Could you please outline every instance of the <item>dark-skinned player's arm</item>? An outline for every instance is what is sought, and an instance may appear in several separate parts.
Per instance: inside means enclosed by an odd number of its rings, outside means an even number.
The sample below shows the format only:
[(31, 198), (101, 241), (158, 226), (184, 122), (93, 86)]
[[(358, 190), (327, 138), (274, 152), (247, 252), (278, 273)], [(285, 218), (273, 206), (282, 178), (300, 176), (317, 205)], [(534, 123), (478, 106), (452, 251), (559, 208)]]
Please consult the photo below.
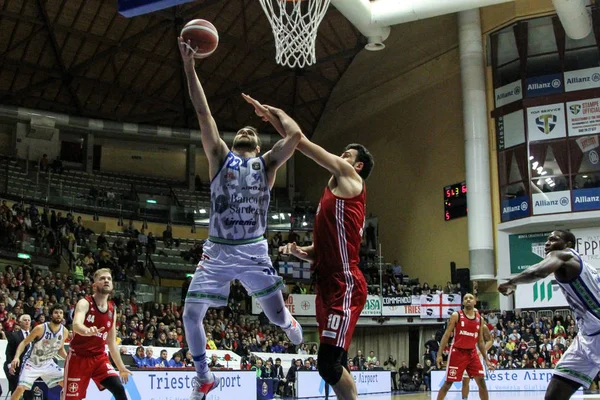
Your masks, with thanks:
[(576, 269), (580, 268), (579, 259), (570, 250), (556, 250), (551, 252), (540, 262), (530, 267), (521, 273), (498, 286), (498, 291), (504, 295), (511, 295), (517, 285), (521, 284), (532, 283), (544, 278), (555, 272), (565, 266), (571, 267)]
[(28, 336), (23, 339), (19, 344), (16, 350), (15, 355), (10, 365), (11, 370), (15, 370), (19, 367), (20, 362), (20, 358), (26, 347), (33, 341), (39, 338), (43, 335), (44, 329), (44, 325), (38, 325), (30, 332)]
[[(480, 330), (479, 332), (477, 345), (480, 352), (484, 360), (484, 362), (492, 372), (495, 368), (494, 364), (489, 361), (487, 353), (485, 334), (485, 324), (483, 320), (480, 326)], [(489, 331), (488, 329), (488, 333), (489, 335)]]
[(436, 359), (436, 364), (439, 370), (441, 369), (441, 365), (443, 361), (443, 352), (448, 343), (450, 337), (453, 332), (455, 327), (459, 320), (459, 316), (458, 312), (454, 312), (451, 316), (448, 325), (440, 342), (438, 353)]
[(120, 375), (120, 377), (123, 383), (127, 383), (129, 376), (133, 374), (127, 369), (122, 360), (119, 349), (116, 339), (117, 338), (116, 331), (116, 313), (114, 313), (113, 322), (111, 327), (108, 332), (107, 343), (112, 359), (114, 360)]
[(216, 123), (212, 115), (203, 89), (195, 70), (195, 65), (194, 52), (185, 41), (179, 36), (178, 42), (181, 55), (188, 84), (189, 95), (198, 117), (201, 133), (201, 137), (202, 145), (209, 162), (209, 172), (211, 181), (218, 171), (229, 150), (225, 142), (220, 137)]
[(493, 338), (486, 324), (482, 324), (483, 330), (483, 336), (485, 344), (485, 347), (486, 351), (489, 351), (493, 345)]

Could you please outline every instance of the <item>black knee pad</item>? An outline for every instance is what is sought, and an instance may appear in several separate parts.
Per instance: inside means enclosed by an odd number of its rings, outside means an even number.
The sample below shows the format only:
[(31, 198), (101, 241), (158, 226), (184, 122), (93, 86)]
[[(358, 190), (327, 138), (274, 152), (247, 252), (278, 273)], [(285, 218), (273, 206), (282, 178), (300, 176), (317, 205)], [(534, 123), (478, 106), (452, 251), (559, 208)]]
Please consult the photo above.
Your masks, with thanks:
[(344, 367), (342, 363), (342, 360), (347, 358), (347, 354), (343, 348), (326, 344), (321, 344), (318, 353), (318, 370), (320, 375), (326, 383), (332, 386), (336, 385), (339, 381), (343, 373)]

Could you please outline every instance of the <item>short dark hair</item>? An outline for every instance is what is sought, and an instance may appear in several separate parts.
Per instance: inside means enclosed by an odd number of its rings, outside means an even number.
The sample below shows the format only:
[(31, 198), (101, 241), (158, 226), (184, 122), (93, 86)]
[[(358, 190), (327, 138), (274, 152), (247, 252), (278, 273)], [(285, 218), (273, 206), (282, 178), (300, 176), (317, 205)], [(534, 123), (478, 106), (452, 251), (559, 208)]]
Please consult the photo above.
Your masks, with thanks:
[(556, 230), (556, 232), (560, 233), (561, 238), (565, 241), (565, 243), (571, 242), (571, 246), (566, 245), (568, 246), (567, 247), (575, 248), (576, 241), (576, 237), (575, 236), (572, 232), (565, 230)]
[(365, 181), (370, 175), (374, 166), (374, 159), (371, 153), (367, 149), (366, 147), (360, 144), (354, 143), (346, 146), (345, 151), (353, 149), (357, 151), (356, 162), (363, 162), (363, 167), (359, 174)]
[(49, 315), (51, 316), (53, 314), (55, 310), (59, 310), (63, 311), (63, 316), (65, 312), (63, 306), (61, 304), (55, 303), (49, 310)]

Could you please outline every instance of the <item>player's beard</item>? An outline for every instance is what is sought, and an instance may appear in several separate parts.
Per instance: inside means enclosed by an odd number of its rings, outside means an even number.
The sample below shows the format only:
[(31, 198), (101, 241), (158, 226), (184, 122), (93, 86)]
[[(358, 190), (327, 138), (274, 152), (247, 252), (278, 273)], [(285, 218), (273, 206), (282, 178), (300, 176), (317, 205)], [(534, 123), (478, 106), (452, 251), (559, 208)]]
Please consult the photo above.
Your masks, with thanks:
[(111, 288), (104, 286), (99, 286), (101, 287), (97, 287), (97, 293), (105, 295), (110, 295), (111, 291), (112, 293), (112, 288)]
[(51, 322), (56, 325), (60, 325), (62, 322), (63, 318), (51, 318)]
[(246, 136), (237, 136), (234, 140), (233, 144), (233, 148), (236, 150), (241, 151), (255, 151), (258, 145), (257, 141), (253, 138)]

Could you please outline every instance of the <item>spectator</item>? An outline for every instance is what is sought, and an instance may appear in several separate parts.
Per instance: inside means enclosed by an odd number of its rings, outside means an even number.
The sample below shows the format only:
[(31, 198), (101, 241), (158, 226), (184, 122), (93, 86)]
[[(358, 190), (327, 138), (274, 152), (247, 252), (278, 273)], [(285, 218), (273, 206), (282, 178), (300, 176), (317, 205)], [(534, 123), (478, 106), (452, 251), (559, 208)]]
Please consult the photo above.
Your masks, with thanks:
[(182, 354), (179, 352), (175, 352), (173, 355), (171, 360), (169, 360), (168, 367), (173, 368), (182, 368), (186, 365), (182, 362)]
[(365, 365), (366, 360), (363, 355), (361, 350), (358, 350), (356, 355), (353, 360), (354, 365), (358, 368), (357, 369), (361, 370), (365, 369), (364, 365)]
[(169, 366), (168, 354), (166, 350), (162, 349), (160, 353), (160, 357), (156, 360), (156, 366), (159, 367), (164, 368), (168, 368)]
[(223, 368), (223, 365), (219, 363), (217, 355), (213, 353), (211, 356), (211, 360), (208, 365), (208, 366), (210, 369), (217, 368)]
[(435, 367), (430, 360), (426, 360), (424, 369), (423, 376), (424, 383), (426, 387), (426, 391), (431, 391), (431, 371), (435, 370)]
[(157, 363), (157, 359), (153, 358), (153, 348), (151, 347), (147, 347), (145, 351), (145, 356), (143, 360), (143, 366), (146, 367), (151, 368), (155, 367)]
[(377, 362), (377, 357), (375, 356), (374, 351), (370, 351), (369, 356), (367, 358), (367, 363), (371, 363), (375, 364), (376, 360)]
[(136, 348), (136, 352), (134, 356), (133, 357), (134, 362), (135, 362), (137, 367), (142, 368), (140, 367), (144, 367), (144, 360), (145, 356), (144, 349), (142, 346), (140, 346)]
[(171, 248), (173, 244), (173, 240), (172, 229), (171, 225), (167, 225), (166, 229), (164, 230), (162, 234), (162, 239), (165, 247), (169, 248), (170, 249)]
[(47, 172), (49, 163), (48, 156), (47, 154), (43, 154), (39, 161), (39, 167), (40, 171)]

